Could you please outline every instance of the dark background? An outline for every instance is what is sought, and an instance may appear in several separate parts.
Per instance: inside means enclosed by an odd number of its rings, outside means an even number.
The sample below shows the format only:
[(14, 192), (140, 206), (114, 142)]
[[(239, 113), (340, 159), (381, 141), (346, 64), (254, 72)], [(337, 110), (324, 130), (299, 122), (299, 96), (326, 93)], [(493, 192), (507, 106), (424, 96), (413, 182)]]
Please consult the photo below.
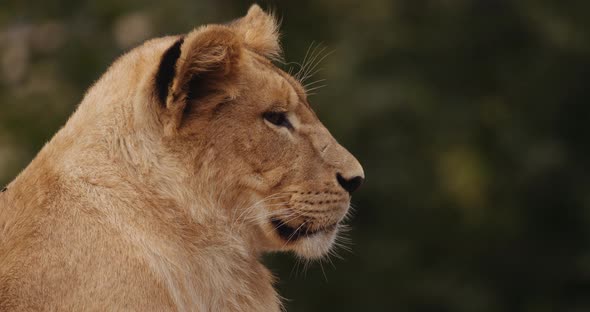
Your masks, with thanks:
[[(413, 0), (308, 0), (263, 2), (282, 18), (283, 42), (287, 61), (301, 61), (312, 41), (324, 43), (334, 53), (325, 59), (315, 79), (327, 79), (329, 85), (311, 99), (328, 129), (363, 163), (368, 180), (353, 200), (357, 209), (348, 234), (352, 251), (340, 250), (341, 259), (313, 264), (304, 271), (291, 255), (271, 255), (265, 260), (280, 279), (278, 287), (290, 311), (590, 311), (590, 125), (590, 1)], [(168, 0), (164, 1), (111, 0), (105, 1), (3, 1), (0, 5), (0, 184), (7, 184), (66, 121), (87, 89), (117, 57), (146, 38), (186, 32), (203, 23), (228, 21), (244, 14), (251, 3), (243, 1)]]

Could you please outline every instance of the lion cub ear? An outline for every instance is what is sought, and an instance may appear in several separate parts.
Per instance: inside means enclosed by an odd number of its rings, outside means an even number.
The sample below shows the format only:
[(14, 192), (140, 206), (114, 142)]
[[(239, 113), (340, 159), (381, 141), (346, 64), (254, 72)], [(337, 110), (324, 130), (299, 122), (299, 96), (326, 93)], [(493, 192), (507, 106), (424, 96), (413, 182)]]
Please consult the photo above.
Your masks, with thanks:
[(174, 131), (180, 127), (184, 116), (196, 106), (204, 104), (203, 102), (213, 102), (226, 90), (232, 79), (237, 73), (241, 56), (242, 42), (235, 32), (229, 27), (218, 25), (210, 25), (196, 29), (184, 37), (179, 39), (163, 54), (158, 71), (155, 78), (157, 96), (164, 107), (166, 132)]
[(239, 35), (247, 47), (254, 51), (271, 59), (279, 59), (282, 53), (279, 39), (280, 35), (279, 30), (279, 26), (274, 16), (263, 11), (258, 5), (254, 4), (250, 8), (245, 16), (232, 22), (230, 25)]

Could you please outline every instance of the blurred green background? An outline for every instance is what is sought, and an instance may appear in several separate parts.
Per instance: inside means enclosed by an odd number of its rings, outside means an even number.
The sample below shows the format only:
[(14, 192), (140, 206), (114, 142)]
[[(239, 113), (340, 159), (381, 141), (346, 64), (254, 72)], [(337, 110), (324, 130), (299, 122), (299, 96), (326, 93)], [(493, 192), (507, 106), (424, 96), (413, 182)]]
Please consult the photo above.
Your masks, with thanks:
[[(590, 1), (497, 0), (367, 0), (361, 1), (303, 0), (297, 1), (270, 1), (261, 5), (273, 8), (282, 19), (283, 42), (287, 61), (301, 61), (312, 41), (321, 42), (335, 52), (325, 59), (317, 79), (327, 79), (328, 85), (311, 98), (322, 120), (340, 142), (352, 151), (363, 164), (368, 180), (353, 199), (357, 209), (348, 234), (352, 251), (339, 250), (343, 260), (312, 264), (304, 271), (290, 255), (271, 255), (265, 260), (280, 279), (278, 287), (289, 311), (590, 311), (590, 102)], [(186, 32), (198, 24), (227, 21), (245, 14), (251, 1), (168, 0), (164, 1), (113, 0), (101, 1), (2, 1), (0, 5), (0, 184), (7, 184), (66, 121), (87, 89), (118, 56), (147, 38)]]

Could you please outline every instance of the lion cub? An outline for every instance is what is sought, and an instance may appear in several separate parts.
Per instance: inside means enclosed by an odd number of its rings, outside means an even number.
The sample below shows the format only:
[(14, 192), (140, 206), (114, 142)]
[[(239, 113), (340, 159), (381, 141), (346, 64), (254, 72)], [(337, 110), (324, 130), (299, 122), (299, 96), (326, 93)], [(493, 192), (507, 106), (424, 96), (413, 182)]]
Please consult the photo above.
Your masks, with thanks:
[(273, 18), (254, 4), (245, 17), (224, 25), (207, 25), (180, 36), (172, 36), (151, 40), (118, 59), (88, 92), (75, 113), (32, 162), (0, 195), (0, 310), (99, 311), (129, 310), (144, 311), (279, 311), (282, 305), (273, 287), (273, 276), (260, 262), (261, 254), (271, 251), (292, 251), (304, 258), (320, 258), (330, 250), (350, 203), (350, 194), (360, 186), (364, 177), (363, 169), (356, 159), (336, 142), (311, 109), (304, 89), (296, 79), (274, 66), (271, 61), (280, 55), (277, 24)]

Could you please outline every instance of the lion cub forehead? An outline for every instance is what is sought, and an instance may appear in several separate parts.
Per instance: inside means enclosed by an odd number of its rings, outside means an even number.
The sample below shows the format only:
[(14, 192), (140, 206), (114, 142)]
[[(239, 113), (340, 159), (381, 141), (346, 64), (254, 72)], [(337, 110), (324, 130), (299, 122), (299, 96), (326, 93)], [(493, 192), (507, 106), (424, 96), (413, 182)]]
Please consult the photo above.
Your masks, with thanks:
[(276, 71), (271, 79), (276, 80), (275, 84), (276, 86), (276, 93), (274, 96), (283, 108), (289, 111), (294, 111), (300, 106), (304, 107), (308, 106), (306, 98), (303, 90), (301, 86), (293, 79), (286, 74), (282, 74)]
[(252, 51), (248, 51), (249, 67), (250, 77), (259, 81), (255, 84), (261, 87), (256, 90), (267, 94), (263, 97), (272, 98), (273, 103), (287, 109), (293, 109), (301, 103), (307, 103), (305, 93), (303, 88), (297, 80), (282, 70), (264, 57)]

